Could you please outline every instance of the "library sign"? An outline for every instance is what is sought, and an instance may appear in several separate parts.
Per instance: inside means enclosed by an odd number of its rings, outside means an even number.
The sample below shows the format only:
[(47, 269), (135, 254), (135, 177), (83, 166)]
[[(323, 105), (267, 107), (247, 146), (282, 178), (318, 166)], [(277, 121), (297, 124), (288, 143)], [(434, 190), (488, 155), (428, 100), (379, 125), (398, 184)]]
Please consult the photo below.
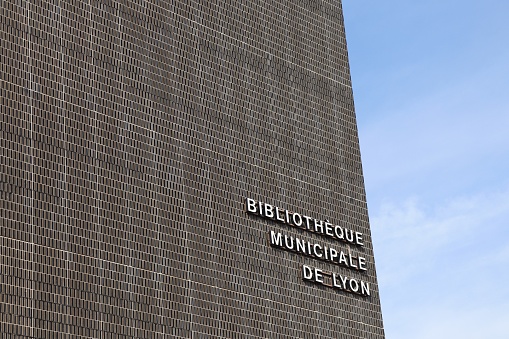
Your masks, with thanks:
[[(347, 244), (360, 247), (364, 246), (363, 239), (363, 234), (334, 224), (327, 220), (320, 220), (299, 213), (293, 212), (256, 200), (246, 198), (246, 211), (251, 214), (319, 235)], [(280, 232), (271, 231), (267, 234), (270, 246), (313, 258), (353, 270), (363, 272), (367, 271), (367, 259), (359, 255), (355, 255), (349, 247), (346, 252), (340, 249), (284, 234)], [(368, 282), (331, 272), (327, 272), (307, 265), (302, 265), (302, 280), (309, 281), (329, 287), (364, 296), (370, 296), (370, 287)]]

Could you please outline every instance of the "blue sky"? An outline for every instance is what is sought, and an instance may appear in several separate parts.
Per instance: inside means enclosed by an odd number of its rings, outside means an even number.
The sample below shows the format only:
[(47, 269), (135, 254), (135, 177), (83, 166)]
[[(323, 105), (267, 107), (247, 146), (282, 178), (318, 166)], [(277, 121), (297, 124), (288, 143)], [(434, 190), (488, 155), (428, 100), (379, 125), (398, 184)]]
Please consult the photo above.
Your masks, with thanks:
[(430, 0), (424, 1), (390, 0), (383, 1), (343, 0), (347, 36), (368, 204), (372, 229), (386, 335), (388, 339), (475, 339), (509, 339), (509, 55), (509, 0)]

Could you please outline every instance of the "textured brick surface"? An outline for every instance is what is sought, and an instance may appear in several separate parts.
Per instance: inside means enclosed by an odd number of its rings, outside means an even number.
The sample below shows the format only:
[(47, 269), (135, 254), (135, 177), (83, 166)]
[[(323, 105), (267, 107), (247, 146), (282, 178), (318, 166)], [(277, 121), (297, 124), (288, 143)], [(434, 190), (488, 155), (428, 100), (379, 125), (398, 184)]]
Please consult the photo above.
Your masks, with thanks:
[[(340, 0), (124, 0), (120, 1), (0, 0), (0, 289), (0, 338), (384, 338), (369, 227)], [(364, 233), (365, 247), (355, 247), (246, 213), (245, 201), (247, 197), (338, 224)], [(270, 247), (266, 236), (271, 230), (363, 254), (369, 262), (365, 273), (339, 267), (298, 254)], [(371, 297), (363, 297), (302, 281), (302, 264), (359, 278), (371, 284)]]

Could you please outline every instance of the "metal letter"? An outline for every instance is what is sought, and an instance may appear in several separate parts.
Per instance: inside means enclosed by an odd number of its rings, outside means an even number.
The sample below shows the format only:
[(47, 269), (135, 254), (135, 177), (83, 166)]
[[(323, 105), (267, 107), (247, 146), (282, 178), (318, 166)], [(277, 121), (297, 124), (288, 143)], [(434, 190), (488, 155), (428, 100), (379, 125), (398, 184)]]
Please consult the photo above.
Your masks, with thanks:
[[(343, 230), (340, 226), (335, 226), (334, 230), (335, 234), (338, 239), (344, 239), (344, 235)], [(338, 231), (339, 229), (339, 233)]]
[[(356, 293), (359, 291), (359, 286), (358, 282), (354, 279), (350, 279), (349, 284), (350, 290)], [(352, 284), (354, 281), (355, 285), (355, 289)]]
[(340, 279), (343, 287), (346, 289), (347, 287), (346, 283), (347, 281), (347, 277), (344, 277), (340, 275)]
[(251, 213), (256, 213), (257, 211), (256, 205), (256, 201), (252, 199), (248, 198), (246, 198), (246, 203), (247, 211)]
[(310, 220), (313, 218), (303, 215), (303, 217), (306, 221), (306, 227), (309, 231), (311, 227), (310, 222)]
[(359, 232), (357, 232), (355, 233), (356, 237), (356, 244), (362, 246), (365, 244), (361, 241), (363, 240), (362, 238), (363, 234)]
[(365, 283), (364, 281), (361, 281), (361, 293), (365, 295), (370, 296), (370, 290), (369, 283)]
[[(354, 241), (354, 235), (352, 230), (345, 229), (346, 236), (346, 240), (351, 243), (355, 242)], [(350, 236), (349, 238), (349, 234), (350, 232)]]
[(279, 221), (283, 222), (283, 224), (285, 220), (283, 219), (285, 218), (280, 218), (279, 215), (279, 211), (280, 211), (278, 207), (275, 207), (275, 212), (276, 220)]
[(322, 271), (319, 269), (315, 268), (315, 281), (323, 284), (324, 280), (323, 279)]
[(348, 266), (347, 260), (345, 255), (343, 251), (340, 252), (339, 260), (339, 264), (343, 264), (347, 266)]
[[(285, 236), (285, 245), (287, 249), (292, 250), (293, 250), (294, 246), (294, 241), (293, 237), (289, 237), (286, 234)], [(291, 240), (291, 247), (288, 243), (288, 237)]]
[(302, 222), (302, 218), (299, 213), (294, 213), (292, 217), (293, 223), (295, 225), (299, 227), (302, 226), (303, 220)]
[(265, 204), (265, 217), (270, 218), (274, 218), (273, 207), (273, 206), (269, 204)]
[[(320, 220), (314, 219), (314, 227), (315, 231), (323, 234), (323, 222)], [(318, 230), (319, 229), (321, 230)]]
[(301, 252), (305, 254), (306, 254), (306, 250), (305, 241), (297, 238), (295, 239), (296, 243), (296, 250), (297, 252)]
[(338, 252), (334, 249), (333, 248), (329, 248), (330, 254), (330, 260), (333, 261), (334, 261), (334, 259), (338, 256)]
[(350, 253), (348, 254), (349, 260), (349, 266), (353, 268), (357, 268), (357, 264), (356, 266), (353, 262), (353, 258), (354, 258)]
[(313, 272), (311, 267), (304, 265), (302, 266), (303, 272), (303, 279), (306, 280), (311, 280), (313, 277)]
[(322, 252), (322, 248), (321, 245), (317, 244), (314, 244), (313, 249), (314, 255), (319, 258), (321, 258), (323, 255), (323, 253), (318, 254), (317, 250), (317, 246)]
[(366, 258), (362, 257), (359, 256), (358, 259), (359, 265), (359, 269), (365, 271), (367, 271), (366, 264)]
[(331, 237), (333, 237), (333, 233), (332, 224), (327, 221), (325, 223), (325, 234)]
[(340, 289), (343, 289), (342, 285), (339, 283), (338, 283), (336, 274), (334, 272), (332, 276), (333, 286)]
[(281, 233), (277, 233), (277, 234), (273, 231), (271, 231), (271, 245), (276, 246), (283, 247), (282, 237)]

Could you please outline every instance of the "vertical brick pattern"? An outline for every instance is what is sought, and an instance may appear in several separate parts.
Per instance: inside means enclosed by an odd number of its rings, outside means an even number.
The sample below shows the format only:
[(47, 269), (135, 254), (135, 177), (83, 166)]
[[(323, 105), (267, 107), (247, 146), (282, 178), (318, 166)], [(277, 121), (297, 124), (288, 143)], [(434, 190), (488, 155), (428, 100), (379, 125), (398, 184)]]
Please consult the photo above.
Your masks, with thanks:
[[(384, 338), (369, 227), (340, 0), (0, 0), (0, 199), (0, 338)], [(350, 246), (247, 214), (243, 202), (248, 197), (339, 224), (364, 233), (366, 246), (358, 250), (368, 259), (368, 272), (360, 273), (268, 246), (267, 233), (272, 230), (349, 250)], [(301, 265), (305, 264), (371, 282), (371, 297), (366, 298), (302, 281)]]

